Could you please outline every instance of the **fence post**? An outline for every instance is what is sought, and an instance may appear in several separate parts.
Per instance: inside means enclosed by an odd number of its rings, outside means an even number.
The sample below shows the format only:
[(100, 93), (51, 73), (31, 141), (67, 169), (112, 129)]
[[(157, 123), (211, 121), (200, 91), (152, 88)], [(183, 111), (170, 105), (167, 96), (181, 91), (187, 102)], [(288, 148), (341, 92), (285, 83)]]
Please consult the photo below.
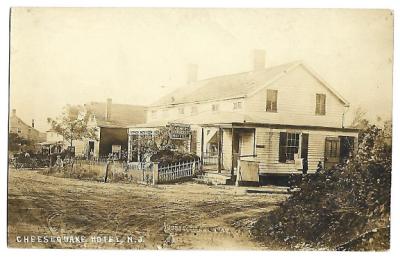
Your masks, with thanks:
[(152, 173), (153, 177), (152, 180), (152, 184), (155, 185), (158, 183), (158, 178), (159, 172), (158, 174), (159, 170), (158, 172), (159, 165), (158, 167), (159, 164), (156, 162), (154, 162), (153, 165), (153, 169)]
[(107, 183), (108, 172), (109, 168), (110, 161), (107, 161), (105, 169), (105, 178), (104, 183)]

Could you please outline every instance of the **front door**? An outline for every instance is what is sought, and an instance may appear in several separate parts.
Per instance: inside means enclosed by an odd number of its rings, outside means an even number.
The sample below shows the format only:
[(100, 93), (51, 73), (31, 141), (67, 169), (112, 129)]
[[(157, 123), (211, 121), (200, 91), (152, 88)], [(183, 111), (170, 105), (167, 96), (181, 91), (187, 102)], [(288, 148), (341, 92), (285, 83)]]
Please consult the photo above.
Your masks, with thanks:
[(340, 162), (340, 156), (339, 158), (340, 150), (340, 145), (339, 138), (333, 137), (327, 137), (325, 141), (325, 169), (329, 169)]

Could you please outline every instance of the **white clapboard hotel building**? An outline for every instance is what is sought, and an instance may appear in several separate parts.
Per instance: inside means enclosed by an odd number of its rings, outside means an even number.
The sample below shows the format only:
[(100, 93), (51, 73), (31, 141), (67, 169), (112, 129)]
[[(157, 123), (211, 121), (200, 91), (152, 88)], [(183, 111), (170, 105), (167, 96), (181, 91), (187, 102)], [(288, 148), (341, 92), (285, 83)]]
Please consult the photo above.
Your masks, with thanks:
[(259, 174), (285, 174), (289, 173), (316, 172), (318, 164), (328, 168), (348, 157), (357, 143), (357, 130), (343, 127), (343, 120), (349, 104), (338, 92), (304, 63), (300, 61), (265, 68), (265, 52), (261, 50), (254, 50), (254, 67), (252, 71), (226, 75), (201, 80), (197, 80), (197, 65), (188, 66), (188, 84), (161, 98), (147, 109), (147, 123), (132, 126), (129, 130), (129, 142), (139, 132), (154, 131), (159, 127), (174, 123), (189, 124), (192, 132), (190, 150), (200, 156), (205, 166), (222, 173), (235, 174), (238, 166), (242, 160), (257, 162)]

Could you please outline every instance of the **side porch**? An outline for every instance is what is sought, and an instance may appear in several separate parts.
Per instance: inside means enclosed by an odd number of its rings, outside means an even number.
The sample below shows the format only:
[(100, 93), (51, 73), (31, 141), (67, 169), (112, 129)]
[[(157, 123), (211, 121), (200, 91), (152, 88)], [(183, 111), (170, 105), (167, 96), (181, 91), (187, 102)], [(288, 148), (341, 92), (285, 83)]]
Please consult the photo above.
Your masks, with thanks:
[(234, 123), (228, 124), (201, 125), (198, 129), (198, 134), (200, 138), (197, 154), (201, 157), (204, 172), (216, 178), (223, 176), (227, 179), (235, 180), (238, 171), (243, 172), (249, 164), (255, 163), (260, 177), (273, 176), (287, 176), (291, 174), (314, 173), (319, 170), (330, 168), (349, 159), (357, 149), (358, 131), (350, 128), (337, 128), (267, 124)]

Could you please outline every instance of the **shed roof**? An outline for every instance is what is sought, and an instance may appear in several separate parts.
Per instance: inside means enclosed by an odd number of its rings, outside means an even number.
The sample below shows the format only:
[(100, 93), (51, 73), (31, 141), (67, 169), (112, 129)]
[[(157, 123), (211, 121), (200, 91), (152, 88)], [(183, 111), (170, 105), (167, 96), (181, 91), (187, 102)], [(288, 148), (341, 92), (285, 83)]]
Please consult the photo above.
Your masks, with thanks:
[(86, 108), (92, 111), (95, 115), (98, 127), (102, 127), (127, 128), (128, 125), (144, 123), (146, 120), (145, 106), (122, 104), (112, 104), (111, 109), (111, 118), (108, 122), (105, 117), (106, 111), (106, 102), (91, 102), (85, 105)]
[(178, 123), (194, 125), (207, 126), (219, 126), (231, 128), (235, 125), (247, 125), (252, 127), (273, 126), (287, 127), (308, 128), (328, 129), (329, 130), (335, 129), (336, 130), (357, 132), (357, 129), (326, 126), (312, 126), (308, 124), (278, 124), (271, 121), (263, 116), (261, 116), (256, 112), (243, 114), (238, 112), (211, 111), (207, 111), (193, 116), (189, 116), (181, 118), (173, 119), (169, 120), (155, 121), (147, 123), (131, 125), (129, 128), (154, 128), (166, 126), (170, 123)]

